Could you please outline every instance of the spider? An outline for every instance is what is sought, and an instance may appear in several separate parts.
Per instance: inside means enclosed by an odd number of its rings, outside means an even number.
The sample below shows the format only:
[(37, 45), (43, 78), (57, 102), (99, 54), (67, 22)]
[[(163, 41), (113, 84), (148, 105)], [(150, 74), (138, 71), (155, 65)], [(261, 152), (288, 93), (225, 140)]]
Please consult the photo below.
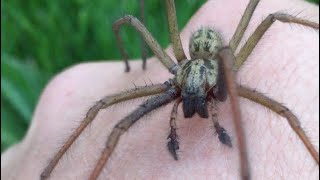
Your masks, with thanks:
[[(177, 110), (180, 103), (182, 103), (183, 114), (185, 118), (190, 118), (197, 114), (202, 118), (210, 118), (212, 121), (220, 142), (232, 148), (231, 139), (226, 130), (219, 123), (217, 119), (217, 102), (224, 102), (229, 95), (233, 114), (234, 123), (235, 123), (241, 168), (241, 179), (250, 179), (250, 171), (245, 139), (243, 133), (237, 95), (243, 97), (260, 104), (268, 108), (287, 119), (290, 125), (300, 138), (316, 162), (319, 164), (319, 155), (302, 129), (296, 116), (286, 107), (272, 99), (250, 88), (236, 84), (233, 75), (244, 63), (268, 28), (276, 21), (287, 23), (294, 23), (317, 29), (319, 29), (319, 24), (283, 13), (274, 13), (265, 18), (252, 34), (243, 46), (239, 48), (239, 44), (246, 30), (252, 16), (260, 0), (250, 0), (235, 32), (228, 44), (224, 44), (221, 35), (215, 29), (207, 27), (201, 28), (193, 33), (190, 39), (189, 48), (191, 58), (187, 58), (182, 47), (177, 24), (175, 7), (173, 0), (165, 0), (168, 18), (171, 42), (173, 45), (173, 50), (177, 63), (176, 63), (164, 52), (160, 46), (140, 21), (136, 18), (129, 15), (122, 18), (115, 22), (113, 27), (117, 40), (119, 46), (126, 65), (126, 71), (130, 70), (128, 62), (128, 56), (124, 49), (119, 33), (119, 28), (124, 24), (129, 24), (137, 30), (162, 64), (174, 75), (174, 78), (170, 79), (164, 83), (143, 87), (139, 87), (120, 93), (108, 96), (98, 101), (89, 110), (81, 123), (55, 155), (41, 174), (41, 179), (47, 179), (54, 168), (61, 158), (86, 127), (92, 122), (99, 111), (112, 105), (120, 102), (141, 97), (155, 95), (146, 101), (130, 114), (121, 120), (114, 128), (109, 136), (104, 149), (90, 177), (92, 180), (97, 178), (116, 146), (120, 138), (132, 125), (149, 112), (173, 101), (175, 102), (171, 113), (170, 124), (170, 132), (168, 138), (167, 148), (174, 159), (178, 159), (178, 153), (179, 145), (176, 128)], [(143, 67), (145, 67), (145, 52), (143, 55)]]

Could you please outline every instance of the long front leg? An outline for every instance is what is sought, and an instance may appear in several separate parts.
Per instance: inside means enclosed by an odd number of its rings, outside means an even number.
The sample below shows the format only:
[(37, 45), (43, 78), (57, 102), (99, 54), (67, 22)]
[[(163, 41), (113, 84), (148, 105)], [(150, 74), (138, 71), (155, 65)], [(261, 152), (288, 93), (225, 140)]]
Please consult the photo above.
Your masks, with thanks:
[(235, 52), (245, 32), (250, 21), (255, 10), (257, 6), (260, 1), (261, 0), (250, 0), (249, 4), (248, 4), (244, 13), (242, 16), (242, 17), (232, 38), (230, 41), (229, 45), (232, 51)]
[(171, 87), (170, 86), (169, 84), (165, 83), (166, 84), (159, 84), (151, 86), (145, 87), (138, 87), (134, 89), (124, 92), (113, 95), (108, 96), (102, 99), (97, 102), (90, 108), (85, 117), (80, 124), (69, 137), (67, 141), (64, 144), (54, 156), (44, 170), (41, 175), (41, 180), (47, 179), (61, 158), (87, 126), (92, 122), (98, 113), (101, 109), (104, 109), (114, 104), (124, 101), (146, 96), (157, 94), (164, 92)]
[(154, 110), (164, 105), (169, 103), (175, 99), (177, 98), (177, 90), (172, 88), (172, 89), (167, 90), (166, 92), (155, 97), (151, 98), (146, 101), (141, 105), (134, 111), (123, 119), (117, 124), (116, 124), (111, 133), (109, 136), (104, 149), (100, 156), (99, 160), (96, 165), (89, 179), (94, 180), (98, 177), (109, 158), (111, 154), (115, 148), (122, 134), (127, 131), (130, 127), (142, 117), (153, 110)]
[(141, 22), (136, 18), (130, 15), (127, 15), (120, 19), (115, 22), (112, 27), (116, 37), (123, 58), (126, 63), (126, 71), (129, 71), (130, 69), (128, 62), (128, 57), (127, 53), (124, 48), (122, 40), (119, 34), (120, 27), (124, 24), (128, 24), (138, 31), (144, 40), (149, 46), (153, 52), (162, 63), (170, 72), (174, 74), (176, 70), (176, 65), (173, 60), (169, 57), (167, 53), (163, 51), (163, 50), (159, 44), (154, 38), (151, 34)]
[(169, 26), (170, 38), (172, 45), (173, 51), (178, 62), (178, 63), (186, 59), (186, 56), (183, 49), (180, 37), (180, 35), (177, 21), (176, 12), (174, 0), (166, 0), (167, 17)]
[(223, 63), (223, 66), (225, 78), (230, 99), (231, 106), (232, 112), (232, 116), (234, 123), (236, 131), (238, 143), (241, 171), (241, 176), (242, 180), (249, 180), (250, 178), (250, 170), (248, 157), (247, 152), (247, 148), (244, 130), (242, 126), (242, 122), (241, 113), (239, 105), (237, 89), (236, 82), (233, 73), (232, 65), (235, 60), (235, 58), (231, 49), (229, 48), (224, 48), (220, 50), (219, 55)]
[[(143, 63), (142, 66), (143, 70), (147, 69), (146, 68), (146, 63), (147, 53), (147, 49), (146, 44), (142, 37), (141, 38), (141, 55)], [(143, 24), (145, 25), (144, 5), (144, 0), (140, 0), (140, 19), (142, 23)], [(128, 61), (124, 62), (126, 63), (126, 71), (130, 69), (129, 66)]]
[(319, 29), (319, 24), (314, 22), (309, 21), (299, 18), (293, 16), (288, 14), (280, 13), (273, 13), (275, 14), (271, 14), (265, 19), (263, 21), (256, 29), (254, 32), (240, 50), (238, 54), (236, 56), (235, 69), (239, 69), (246, 60), (256, 46), (257, 44), (265, 33), (276, 20), (286, 23), (293, 23), (298, 24), (316, 29)]
[(317, 151), (310, 141), (308, 137), (306, 135), (303, 129), (301, 128), (300, 123), (298, 119), (289, 109), (278, 102), (272, 99), (253, 89), (246, 87), (242, 86), (238, 86), (238, 91), (239, 95), (250, 100), (260, 104), (270, 109), (281, 116), (286, 118), (288, 122), (291, 127), (303, 142), (306, 147), (316, 162), (319, 164), (319, 155)]

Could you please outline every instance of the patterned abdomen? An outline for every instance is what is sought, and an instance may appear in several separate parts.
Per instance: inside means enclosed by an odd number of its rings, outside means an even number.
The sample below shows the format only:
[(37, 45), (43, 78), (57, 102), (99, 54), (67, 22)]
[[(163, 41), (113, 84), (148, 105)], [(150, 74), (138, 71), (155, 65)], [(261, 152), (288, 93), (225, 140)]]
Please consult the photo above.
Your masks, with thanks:
[(223, 42), (219, 33), (216, 31), (208, 27), (204, 27), (193, 33), (190, 39), (189, 43), (189, 47), (191, 59), (215, 59), (219, 49), (223, 47)]

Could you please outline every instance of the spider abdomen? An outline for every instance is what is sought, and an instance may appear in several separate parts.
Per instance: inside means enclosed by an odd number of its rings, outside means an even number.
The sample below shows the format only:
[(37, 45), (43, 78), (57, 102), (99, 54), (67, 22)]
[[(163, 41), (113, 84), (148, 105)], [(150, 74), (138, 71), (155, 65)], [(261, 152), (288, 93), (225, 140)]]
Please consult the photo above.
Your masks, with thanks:
[(190, 39), (189, 43), (189, 47), (191, 59), (215, 59), (216, 56), (219, 50), (219, 49), (223, 47), (223, 42), (221, 36), (217, 31), (212, 29), (208, 27), (203, 27), (193, 33)]

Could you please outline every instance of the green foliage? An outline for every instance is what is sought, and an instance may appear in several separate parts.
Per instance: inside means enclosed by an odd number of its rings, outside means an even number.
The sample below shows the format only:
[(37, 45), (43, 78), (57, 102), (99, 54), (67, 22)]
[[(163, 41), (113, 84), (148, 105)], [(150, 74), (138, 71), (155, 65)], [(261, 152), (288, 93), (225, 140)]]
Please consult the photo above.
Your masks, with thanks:
[(307, 0), (309, 1), (319, 5), (319, 0)]
[[(99, 59), (108, 60), (120, 59), (120, 53), (115, 43), (115, 39), (111, 27), (113, 22), (126, 14), (130, 14), (139, 17), (139, 9), (138, 0), (69, 0), (65, 1), (61, 0), (48, 1), (32, 0), (26, 2), (19, 0), (2, 1), (1, 1), (1, 111), (1, 152), (11, 145), (22, 139), (30, 123), (31, 117), (40, 94), (45, 85), (52, 76), (65, 68), (77, 63)], [(145, 14), (147, 27), (164, 48), (169, 44), (169, 37), (164, 4), (162, 0), (145, 0)], [(178, 14), (178, 22), (181, 30), (191, 16), (201, 5), (206, 0), (176, 0), (176, 6)], [(125, 28), (121, 33), (127, 49), (132, 58), (138, 58), (140, 54), (140, 40), (136, 32), (130, 28)], [(311, 0), (318, 4), (320, 0)]]

